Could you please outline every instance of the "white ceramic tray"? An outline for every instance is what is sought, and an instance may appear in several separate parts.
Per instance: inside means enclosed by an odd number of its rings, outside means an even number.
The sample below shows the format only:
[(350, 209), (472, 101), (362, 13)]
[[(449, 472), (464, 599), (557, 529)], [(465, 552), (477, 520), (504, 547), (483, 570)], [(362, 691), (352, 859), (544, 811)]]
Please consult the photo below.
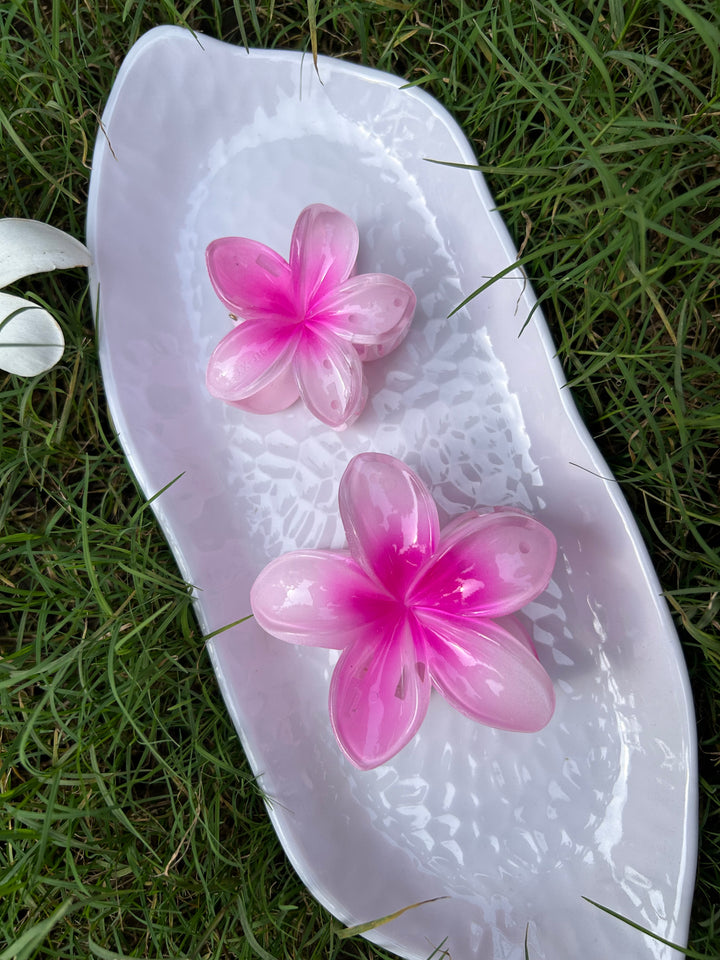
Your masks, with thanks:
[[(338, 481), (351, 455), (368, 449), (403, 458), (431, 486), (445, 519), (476, 505), (516, 504), (531, 511), (557, 534), (561, 554), (550, 590), (528, 610), (540, 656), (555, 682), (558, 709), (550, 725), (536, 736), (502, 733), (471, 723), (435, 696), (420, 734), (391, 763), (360, 773), (341, 757), (326, 712), (332, 653), (271, 640), (250, 620), (208, 643), (219, 685), (254, 771), (270, 799), (269, 814), (294, 866), (313, 894), (345, 923), (365, 922), (427, 898), (444, 896), (370, 933), (370, 939), (408, 958), (426, 958), (442, 943), (454, 960), (523, 959), (525, 935), (531, 960), (671, 957), (675, 952), (583, 901), (591, 897), (672, 941), (686, 937), (696, 850), (696, 772), (692, 704), (682, 655), (651, 564), (620, 492), (576, 414), (539, 310), (519, 336), (535, 301), (517, 269), (448, 319), (461, 299), (517, 258), (481, 175), (427, 161), (475, 162), (468, 144), (448, 113), (427, 95), (388, 75), (321, 57), (317, 77), (311, 59), (294, 52), (246, 50), (166, 26), (147, 33), (128, 54), (108, 102), (93, 161), (88, 231), (102, 365), (112, 416), (132, 468), (148, 497), (179, 477), (153, 504), (185, 578), (196, 586), (197, 614), (208, 633), (249, 613), (248, 588), (267, 560), (291, 548), (343, 545), (336, 498)], [(355, 218), (362, 238), (358, 270), (396, 274), (415, 288), (419, 306), (410, 336), (395, 354), (365, 367), (373, 394), (355, 427), (335, 434), (299, 406), (262, 418), (225, 406), (205, 393), (204, 372), (209, 354), (230, 323), (207, 278), (203, 254), (209, 240), (228, 234), (251, 236), (285, 253), (300, 208), (319, 200)]]

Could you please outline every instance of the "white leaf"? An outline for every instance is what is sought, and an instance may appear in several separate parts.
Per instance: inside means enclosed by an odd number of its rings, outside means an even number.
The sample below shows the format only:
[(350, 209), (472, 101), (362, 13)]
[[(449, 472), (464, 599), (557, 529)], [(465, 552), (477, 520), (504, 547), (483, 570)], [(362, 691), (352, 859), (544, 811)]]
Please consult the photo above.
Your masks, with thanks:
[(90, 253), (82, 243), (64, 232), (43, 222), (23, 219), (7, 218), (0, 220), (0, 288), (28, 275), (55, 269), (89, 265), (91, 261)]
[(25, 376), (34, 376), (48, 370), (60, 360), (64, 351), (64, 337), (59, 324), (46, 310), (24, 299), (0, 292), (0, 368), (10, 373)]

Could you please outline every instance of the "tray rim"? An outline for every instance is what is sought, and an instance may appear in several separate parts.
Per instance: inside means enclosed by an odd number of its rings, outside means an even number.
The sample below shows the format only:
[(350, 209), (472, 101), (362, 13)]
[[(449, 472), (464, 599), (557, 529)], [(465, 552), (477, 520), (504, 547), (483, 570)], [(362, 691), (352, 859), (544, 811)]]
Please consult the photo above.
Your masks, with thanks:
[[(683, 650), (649, 552), (630, 508), (574, 402), (542, 309), (537, 309), (533, 321), (565, 415), (587, 454), (621, 519), (658, 614), (663, 622), (679, 664), (684, 667)], [(123, 84), (138, 58), (157, 42), (194, 39), (202, 47), (229, 47), (246, 56), (294, 63), (310, 71), (316, 70), (308, 53), (295, 50), (236, 47), (213, 37), (197, 34), (183, 27), (167, 25), (152, 28), (135, 42), (123, 59), (104, 109), (93, 152), (93, 168), (110, 148), (105, 131), (117, 102), (122, 95)], [(321, 77), (324, 69), (364, 77), (370, 81), (393, 86), (425, 104), (435, 116), (443, 120), (468, 165), (475, 166), (477, 161), (458, 123), (441, 103), (421, 88), (411, 86), (393, 74), (320, 54), (317, 58), (317, 67)], [(684, 826), (686, 839), (691, 838), (690, 849), (697, 850), (698, 820), (697, 742), (692, 693), (687, 669), (679, 669), (678, 674), (688, 721), (687, 733), (692, 765), (687, 777), (688, 813)], [(97, 328), (107, 399), (112, 421), (135, 479), (149, 499), (158, 492), (146, 489), (142, 479), (143, 472), (121, 438), (127, 431), (114, 401), (117, 391), (108, 362), (103, 362), (102, 318), (98, 316), (99, 298), (95, 268), (91, 265), (90, 276), (93, 312)], [(286, 854), (301, 879), (317, 899), (337, 917), (343, 912), (328, 893), (326, 902), (320, 885), (293, 854), (293, 845), (272, 807), (268, 804), (268, 813)], [(212, 665), (230, 715), (248, 758), (253, 758), (244, 733), (233, 711), (218, 668), (217, 642), (210, 637), (206, 642)], [(476, 188), (484, 197), (489, 214), (501, 225), (499, 238), (506, 253), (514, 257), (516, 252), (484, 179), (480, 174), (476, 179)], [(151, 505), (183, 576), (189, 581), (189, 572), (182, 551), (172, 536), (160, 502), (154, 500)], [(102, 178), (99, 174), (90, 181), (87, 222), (88, 247), (94, 249), (97, 232), (97, 199)], [(681, 917), (676, 925), (687, 934), (694, 890), (695, 866), (688, 868), (681, 895)], [(381, 929), (379, 933), (369, 932), (366, 939), (401, 953), (405, 952), (402, 946)], [(195, 611), (205, 631), (207, 626), (200, 604), (196, 600)]]

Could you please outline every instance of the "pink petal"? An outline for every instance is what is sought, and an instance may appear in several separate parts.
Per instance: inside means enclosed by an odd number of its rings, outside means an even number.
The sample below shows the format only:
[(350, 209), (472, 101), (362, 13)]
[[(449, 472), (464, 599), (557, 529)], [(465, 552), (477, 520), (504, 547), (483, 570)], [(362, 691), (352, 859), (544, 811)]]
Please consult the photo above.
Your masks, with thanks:
[(341, 649), (361, 630), (366, 631), (368, 625), (387, 611), (387, 599), (380, 597), (366, 575), (347, 553), (319, 550), (289, 552), (264, 567), (253, 585), (250, 596), (251, 607), (260, 626), (273, 636), (293, 643)]
[(292, 235), (289, 259), (297, 302), (307, 309), (316, 297), (322, 297), (349, 277), (353, 270), (357, 256), (359, 241), (358, 230), (354, 222), (340, 211), (323, 204), (314, 204), (305, 208), (298, 218)]
[(252, 413), (267, 414), (279, 412), (286, 409), (299, 399), (299, 391), (291, 362), (273, 381), (244, 400), (230, 401), (231, 405)]
[(339, 486), (339, 508), (351, 553), (361, 566), (396, 598), (401, 599), (423, 565), (433, 554), (439, 534), (439, 525), (437, 509), (430, 493), (416, 474), (400, 461), (388, 455), (377, 453), (363, 453), (353, 458), (346, 469)]
[(294, 366), (301, 397), (314, 416), (331, 427), (340, 428), (354, 421), (363, 409), (367, 395), (364, 386), (362, 365), (353, 346), (341, 340), (328, 331), (326, 335), (316, 329), (306, 327), (295, 357)]
[(427, 711), (431, 688), (427, 667), (423, 630), (408, 617), (402, 617), (399, 622), (385, 621), (388, 628), (385, 634), (377, 635), (377, 625), (355, 640), (344, 650), (333, 673), (330, 690), (330, 715), (334, 731), (343, 750), (352, 762), (361, 769), (370, 769), (387, 761), (408, 743), (416, 733)]
[(437, 557), (412, 589), (412, 603), (460, 615), (495, 617), (513, 613), (542, 593), (548, 585), (556, 557), (556, 541), (551, 532), (532, 517), (516, 512), (505, 512), (478, 514), (471, 512), (456, 519), (441, 539)]
[(235, 326), (220, 342), (213, 352), (209, 361), (206, 377), (207, 388), (212, 395), (228, 402), (244, 400), (265, 389), (279, 378), (283, 378), (295, 352), (302, 328), (295, 326), (274, 326), (266, 320), (249, 320)]
[(244, 238), (228, 237), (211, 242), (206, 251), (206, 262), (210, 278), (217, 295), (227, 307), (243, 319), (249, 320), (264, 317), (284, 318), (293, 322), (297, 320), (297, 309), (293, 298), (292, 275), (288, 263), (278, 254), (264, 244)]
[(510, 634), (536, 659), (538, 659), (535, 646), (528, 632), (521, 624), (517, 617), (513, 616), (507, 616), (498, 618), (491, 622), (502, 628)]
[(491, 726), (513, 731), (532, 732), (542, 729), (549, 721), (554, 711), (555, 697), (551, 680), (534, 653), (531, 642), (517, 622), (508, 617), (506, 621), (474, 620), (423, 613), (418, 615), (427, 630), (428, 662), (433, 682), (454, 707), (472, 719)]
[(399, 346), (405, 338), (409, 329), (409, 324), (402, 326), (396, 330), (390, 332), (382, 342), (375, 344), (364, 344), (356, 343), (355, 347), (362, 362), (370, 362), (385, 356), (389, 354)]
[(397, 278), (381, 274), (365, 274), (349, 278), (336, 290), (330, 291), (314, 308), (313, 317), (320, 319), (338, 335), (356, 344), (373, 345), (386, 342), (404, 334), (412, 319), (416, 304), (416, 298), (411, 288)]

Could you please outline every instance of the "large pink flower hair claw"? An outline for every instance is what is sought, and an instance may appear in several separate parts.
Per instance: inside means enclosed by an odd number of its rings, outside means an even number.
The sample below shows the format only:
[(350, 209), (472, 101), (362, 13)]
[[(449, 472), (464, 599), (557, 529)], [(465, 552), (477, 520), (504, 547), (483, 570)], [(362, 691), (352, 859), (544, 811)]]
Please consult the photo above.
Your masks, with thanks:
[(261, 573), (251, 590), (251, 605), (257, 621), (269, 633), (285, 641), (342, 650), (330, 684), (330, 713), (333, 729), (343, 751), (360, 769), (370, 769), (388, 760), (411, 740), (425, 717), (433, 685), (462, 713), (483, 724), (514, 731), (535, 732), (547, 724), (555, 708), (552, 682), (539, 661), (530, 638), (513, 614), (546, 589), (555, 563), (556, 543), (551, 532), (530, 516), (513, 509), (482, 513), (472, 511), (455, 518), (440, 534), (437, 508), (426, 486), (407, 466), (391, 456), (368, 452), (352, 458), (340, 482), (339, 505), (349, 551), (309, 550), (294, 551), (271, 562)]
[(237, 325), (223, 338), (210, 357), (206, 380), (210, 394), (243, 409), (258, 413), (271, 413), (286, 409), (300, 397), (316, 418), (336, 429), (351, 424), (363, 409), (368, 395), (361, 362), (378, 358), (394, 349), (405, 335), (415, 310), (416, 298), (411, 289), (399, 279), (383, 274), (353, 275), (359, 244), (357, 225), (345, 214), (323, 204), (314, 204), (302, 210), (292, 233), (289, 262), (264, 244), (246, 238), (228, 237), (211, 242), (205, 255), (211, 281), (220, 299), (238, 319)]

